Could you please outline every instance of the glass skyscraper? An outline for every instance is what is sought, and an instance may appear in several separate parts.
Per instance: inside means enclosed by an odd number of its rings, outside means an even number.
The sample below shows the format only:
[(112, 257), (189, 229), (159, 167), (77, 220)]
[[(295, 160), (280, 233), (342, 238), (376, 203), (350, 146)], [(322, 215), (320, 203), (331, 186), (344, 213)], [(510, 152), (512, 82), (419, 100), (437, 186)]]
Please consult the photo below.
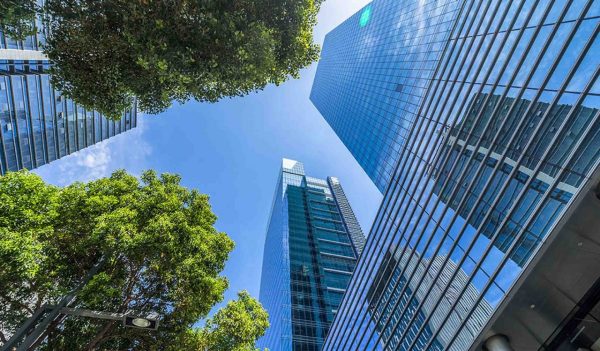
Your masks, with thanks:
[(431, 1), (427, 6), (421, 6), (418, 1), (380, 0), (372, 3), (327, 34), (311, 92), (310, 99), (382, 193), (389, 182), (401, 148), (406, 141), (410, 127), (438, 61), (455, 16), (458, 0)]
[[(386, 189), (384, 199), (346, 293), (324, 345), (324, 350), (480, 350), (483, 344), (492, 351), (512, 343), (515, 349), (556, 350), (546, 345), (562, 345), (561, 350), (600, 347), (600, 328), (580, 324), (584, 317), (598, 321), (600, 282), (598, 242), (597, 228), (589, 226), (596, 216), (576, 216), (581, 210), (600, 207), (594, 190), (600, 181), (600, 38), (600, 1), (536, 0), (495, 1), (405, 0), (376, 0), (328, 34), (310, 98), (381, 190)], [(398, 78), (412, 76), (423, 84), (412, 96), (415, 105), (409, 109), (395, 107), (407, 91), (406, 81)], [(406, 55), (415, 67), (384, 65)], [(388, 174), (376, 172), (386, 162), (394, 163)], [(541, 262), (553, 262), (552, 271), (545, 272)], [(415, 53), (407, 49), (424, 44), (424, 49)], [(503, 312), (513, 317), (501, 325)], [(489, 337), (504, 330), (508, 337)], [(576, 278), (554, 279), (559, 273)], [(576, 238), (572, 245), (554, 245)], [(392, 119), (381, 126), (370, 122)], [(528, 295), (519, 292), (529, 285)], [(384, 187), (378, 182), (390, 179)]]
[(124, 112), (122, 119), (115, 121), (107, 119), (97, 112), (84, 109), (65, 97), (51, 85), (47, 71), (50, 64), (38, 50), (43, 40), (43, 33), (37, 34), (22, 41), (18, 41), (5, 37), (0, 31), (0, 174), (25, 168), (33, 169), (133, 128), (137, 126), (137, 111), (136, 107)]
[(258, 344), (274, 351), (320, 351), (354, 269), (357, 259), (364, 246), (364, 236), (337, 178), (329, 177), (325, 180), (305, 176), (303, 163), (284, 158), (273, 203), (266, 236), (261, 280), (260, 301), (269, 313), (271, 326)]

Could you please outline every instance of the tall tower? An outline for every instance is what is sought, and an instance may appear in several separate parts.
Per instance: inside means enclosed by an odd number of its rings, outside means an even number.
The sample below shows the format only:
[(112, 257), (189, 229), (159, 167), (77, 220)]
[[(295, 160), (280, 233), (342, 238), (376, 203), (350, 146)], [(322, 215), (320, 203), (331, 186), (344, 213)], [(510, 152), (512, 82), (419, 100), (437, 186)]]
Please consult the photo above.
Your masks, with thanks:
[(61, 94), (51, 83), (47, 72), (51, 64), (39, 49), (44, 40), (43, 29), (36, 34), (23, 40), (13, 40), (0, 32), (0, 175), (21, 169), (33, 169), (107, 139), (137, 126), (137, 109), (135, 105), (130, 111), (124, 111), (123, 117), (117, 121), (105, 119), (99, 112), (86, 110)]
[(303, 163), (284, 158), (273, 203), (266, 236), (261, 283), (260, 300), (269, 313), (271, 326), (264, 337), (259, 341), (259, 345), (274, 351), (289, 351), (320, 350), (343, 297), (358, 257), (364, 246), (364, 236), (337, 178), (329, 177), (325, 180), (305, 176)]
[(325, 342), (324, 350), (600, 350), (600, 249), (600, 67), (600, 1), (506, 0), (375, 0), (327, 35), (310, 99), (380, 189), (386, 193), (345, 296)]
[(401, 147), (405, 144), (410, 125), (416, 119), (416, 112), (442, 52), (444, 42), (449, 34), (453, 18), (456, 14), (457, 0), (435, 1), (435, 5), (418, 7), (415, 1), (377, 0), (368, 5), (326, 35), (310, 97), (312, 102), (377, 187), (383, 193), (391, 178)]

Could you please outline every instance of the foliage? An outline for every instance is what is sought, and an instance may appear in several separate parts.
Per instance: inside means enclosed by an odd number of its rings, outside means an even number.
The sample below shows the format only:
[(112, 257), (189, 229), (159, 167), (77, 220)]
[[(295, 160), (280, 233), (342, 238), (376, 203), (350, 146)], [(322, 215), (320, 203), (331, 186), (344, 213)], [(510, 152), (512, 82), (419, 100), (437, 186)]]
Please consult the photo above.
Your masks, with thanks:
[[(24, 173), (10, 173), (0, 179), (0, 332), (14, 331), (19, 324), (45, 301), (49, 300), (64, 291), (59, 281), (55, 281), (60, 267), (54, 267), (52, 248), (46, 245), (54, 231), (53, 224), (57, 216), (56, 205), (58, 194), (57, 188), (48, 186), (38, 177)], [(0, 333), (0, 341), (6, 341), (5, 335)]]
[(238, 293), (238, 300), (229, 302), (226, 306), (217, 312), (214, 317), (208, 320), (203, 328), (196, 330), (190, 330), (186, 333), (182, 334), (179, 340), (169, 351), (205, 350), (218, 351), (253, 351), (258, 350), (254, 345), (256, 340), (263, 335), (269, 326), (268, 315), (264, 310), (261, 305), (246, 292), (244, 291)]
[(85, 107), (96, 110), (117, 119), (136, 97), (141, 109), (149, 113), (157, 113), (167, 108), (173, 100), (183, 102), (191, 99), (214, 102), (224, 97), (241, 96), (263, 88), (269, 83), (280, 84), (290, 77), (298, 77), (300, 70), (318, 58), (319, 47), (312, 43), (312, 31), (321, 0), (68, 0), (46, 0), (51, 35), (44, 50), (53, 63), (53, 81), (59, 89)]
[[(22, 171), (0, 177), (0, 299), (0, 332), (14, 332), (23, 321), (44, 303), (56, 303), (59, 297), (74, 288), (101, 257), (108, 258), (101, 270), (78, 294), (76, 308), (123, 313), (130, 311), (140, 315), (156, 312), (160, 315), (160, 329), (152, 332), (122, 327), (120, 322), (70, 317), (60, 326), (54, 326), (43, 348), (50, 350), (110, 349), (163, 350), (175, 340), (191, 333), (190, 327), (209, 312), (213, 305), (221, 301), (228, 282), (219, 275), (234, 244), (227, 236), (213, 228), (216, 218), (210, 208), (208, 196), (182, 187), (178, 176), (167, 174), (158, 176), (152, 171), (146, 172), (138, 179), (119, 170), (110, 177), (87, 183), (76, 183), (64, 188), (47, 185), (36, 175)], [(262, 307), (243, 292), (238, 302), (232, 302), (209, 323), (212, 334), (220, 334), (219, 329), (233, 326), (226, 320), (234, 320), (240, 330), (248, 330), (238, 337), (245, 344), (264, 327)], [(3, 342), (8, 335), (0, 334)]]
[(17, 40), (23, 40), (27, 37), (36, 34), (36, 29), (34, 23), (37, 9), (36, 0), (0, 0), (0, 31), (10, 38)]

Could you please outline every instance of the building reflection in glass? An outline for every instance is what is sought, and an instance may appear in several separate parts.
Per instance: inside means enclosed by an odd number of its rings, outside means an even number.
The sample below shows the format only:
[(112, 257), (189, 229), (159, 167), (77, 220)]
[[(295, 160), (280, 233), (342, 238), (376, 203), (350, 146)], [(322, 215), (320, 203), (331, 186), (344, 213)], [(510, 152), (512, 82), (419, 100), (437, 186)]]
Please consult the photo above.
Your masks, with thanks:
[[(498, 308), (554, 229), (589, 182), (600, 163), (600, 76), (599, 1), (463, 1), (450, 10), (439, 1), (404, 1), (406, 15), (384, 22), (396, 6), (387, 1), (375, 0), (372, 4), (371, 21), (362, 29), (348, 30), (348, 24), (338, 27), (335, 37), (339, 39), (323, 51), (339, 54), (324, 86), (333, 86), (354, 76), (337, 77), (335, 67), (367, 74), (372, 87), (387, 79), (399, 79), (400, 68), (391, 66), (379, 71), (370, 71), (369, 61), (353, 60), (344, 43), (355, 43), (353, 50), (364, 56), (401, 42), (404, 27), (396, 24), (447, 15), (450, 33), (443, 41), (444, 50), (430, 61), (434, 71), (426, 87), (416, 95), (415, 108), (409, 113), (399, 110), (395, 121), (406, 128), (403, 141), (394, 153), (396, 162), (381, 206), (343, 302), (325, 343), (324, 350), (355, 350), (434, 349), (463, 350), (478, 336), (492, 312)], [(376, 145), (376, 141), (385, 139), (387, 129), (372, 128), (371, 133), (360, 135), (365, 145)], [(375, 47), (358, 41), (368, 30), (389, 34)], [(413, 45), (431, 42), (431, 37), (412, 36)], [(368, 93), (383, 96), (388, 93), (374, 89)], [(385, 101), (374, 99), (379, 108), (386, 108)], [(353, 94), (359, 85), (348, 88)]]

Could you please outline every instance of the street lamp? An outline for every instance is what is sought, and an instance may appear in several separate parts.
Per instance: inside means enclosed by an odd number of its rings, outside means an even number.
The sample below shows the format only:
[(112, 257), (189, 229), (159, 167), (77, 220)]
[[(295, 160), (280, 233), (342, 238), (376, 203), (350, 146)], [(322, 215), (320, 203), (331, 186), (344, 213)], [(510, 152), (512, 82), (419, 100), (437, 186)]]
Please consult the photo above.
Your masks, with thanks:
[[(56, 306), (43, 306), (25, 323), (1, 349), (3, 351), (13, 349), (33, 325), (47, 314), (50, 314), (55, 311), (57, 315), (67, 315), (97, 319), (121, 321), (125, 327), (149, 330), (157, 330), (159, 322), (157, 313), (151, 313), (146, 316), (136, 316), (126, 313), (115, 313), (100, 311), (96, 311), (78, 308), (73, 308), (65, 307), (59, 308)], [(30, 334), (23, 343), (16, 348), (17, 351), (24, 350), (28, 350), (31, 345), (37, 340), (37, 337), (28, 341)], [(49, 322), (50, 318), (46, 318), (42, 321), (41, 328), (38, 324), (38, 336), (46, 328)]]
[[(150, 326), (151, 324), (152, 323), (148, 320), (143, 318), (134, 318), (132, 319), (131, 320), (131, 324), (134, 326), (142, 328), (146, 328)], [(128, 322), (126, 320), (126, 326)]]
[(158, 327), (158, 320), (152, 316), (144, 317), (128, 316), (124, 316), (123, 322), (124, 326), (142, 329), (156, 330)]
[(60, 314), (98, 319), (113, 320), (121, 321), (125, 327), (139, 328), (140, 329), (154, 330), (158, 329), (158, 314), (154, 313), (151, 313), (145, 316), (133, 315), (126, 313), (114, 313), (75, 308), (62, 308)]
[(65, 315), (72, 315), (91, 318), (114, 320), (121, 320), (124, 326), (150, 330), (156, 330), (158, 327), (158, 316), (155, 312), (147, 316), (132, 316), (126, 313), (114, 313), (97, 311), (75, 308), (70, 308), (67, 306), (74, 304), (76, 293), (84, 287), (106, 262), (106, 258), (102, 257), (88, 272), (80, 284), (67, 295), (62, 298), (56, 305), (45, 305), (35, 311), (34, 313), (15, 333), (0, 349), (0, 351), (7, 351), (15, 349), (19, 351), (29, 350), (32, 345), (35, 345), (46, 337), (47, 328), (52, 322), (59, 321)]

